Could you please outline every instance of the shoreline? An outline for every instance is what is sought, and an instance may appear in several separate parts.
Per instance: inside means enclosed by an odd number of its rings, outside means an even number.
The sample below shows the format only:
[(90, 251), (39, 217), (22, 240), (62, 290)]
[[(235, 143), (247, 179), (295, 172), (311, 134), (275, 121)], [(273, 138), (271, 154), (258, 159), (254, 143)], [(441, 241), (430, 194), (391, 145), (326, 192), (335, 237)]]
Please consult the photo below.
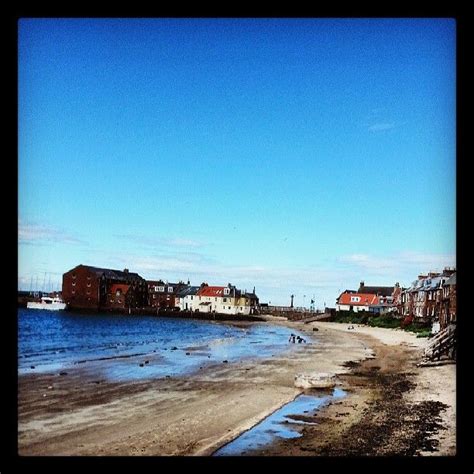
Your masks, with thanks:
[[(18, 419), (20, 455), (107, 455), (115, 456), (146, 455), (187, 455), (208, 456), (247, 430), (304, 391), (293, 386), (295, 373), (328, 372), (337, 373), (347, 397), (317, 412), (318, 426), (302, 427), (303, 437), (282, 442), (276, 441), (259, 455), (341, 455), (343, 433), (361, 428), (362, 414), (375, 401), (387, 405), (382, 388), (387, 376), (403, 371), (416, 374), (403, 376), (408, 378), (403, 396), (411, 404), (440, 401), (450, 408), (439, 411), (441, 422), (448, 429), (434, 434), (439, 438), (438, 455), (453, 454), (455, 439), (455, 379), (449, 385), (449, 375), (455, 372), (455, 366), (416, 368), (415, 361), (424, 342), (409, 333), (357, 326), (355, 331), (347, 331), (345, 324), (316, 322), (307, 324), (270, 317), (266, 321), (300, 331), (317, 340), (315, 344), (295, 344), (290, 352), (263, 359), (250, 359), (227, 364), (215, 363), (187, 376), (129, 382), (109, 382), (79, 369), (64, 377), (49, 375), (24, 375), (19, 378)], [(315, 443), (314, 430), (320, 430), (326, 441), (332, 440), (331, 449)], [(370, 371), (382, 373), (385, 379), (369, 377)], [(439, 378), (444, 387), (433, 387)], [(452, 387), (452, 393), (446, 393), (446, 386)], [(363, 369), (364, 375), (353, 375)], [(380, 370), (371, 370), (378, 365)]]
[[(306, 416), (305, 420), (313, 424), (302, 429), (300, 438), (289, 440), (276, 440), (273, 444), (247, 455), (262, 456), (353, 456), (357, 457), (378, 456), (454, 456), (456, 452), (456, 400), (455, 363), (426, 367), (417, 367), (425, 342), (399, 330), (372, 328), (361, 325), (355, 328), (361, 338), (374, 349), (374, 357), (358, 362), (350, 362), (345, 365), (351, 368), (349, 373), (340, 375), (342, 386), (346, 393), (345, 397), (324, 407), (313, 416)], [(347, 332), (346, 324), (322, 323), (333, 329)]]
[[(144, 308), (131, 308), (130, 311), (125, 308), (70, 308), (54, 312), (58, 314), (67, 313), (77, 315), (128, 316), (132, 317), (139, 316), (146, 316), (160, 318), (167, 318), (193, 320), (199, 320), (227, 322), (239, 321), (250, 322), (261, 322), (266, 321), (266, 315), (254, 314), (236, 314), (216, 313), (183, 311), (171, 309), (156, 309), (149, 307)], [(18, 308), (29, 309), (24, 305), (18, 303)]]

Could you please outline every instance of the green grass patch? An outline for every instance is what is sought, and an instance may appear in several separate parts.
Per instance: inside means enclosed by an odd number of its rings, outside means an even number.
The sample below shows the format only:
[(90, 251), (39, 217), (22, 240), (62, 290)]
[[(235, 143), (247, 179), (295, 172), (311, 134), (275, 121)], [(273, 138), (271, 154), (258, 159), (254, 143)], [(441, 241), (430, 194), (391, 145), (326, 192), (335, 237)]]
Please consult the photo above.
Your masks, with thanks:
[(390, 328), (400, 328), (401, 322), (400, 320), (392, 317), (382, 316), (375, 316), (370, 318), (368, 322), (369, 326), (375, 327)]
[(368, 312), (340, 311), (335, 314), (333, 321), (341, 323), (362, 324), (367, 324), (369, 317)]
[(429, 325), (417, 323), (412, 323), (403, 327), (402, 324), (402, 320), (385, 315), (374, 315), (368, 312), (338, 311), (333, 321), (341, 323), (360, 324), (366, 324), (372, 327), (377, 327), (394, 329), (399, 328), (415, 333), (419, 337), (427, 337), (431, 336), (431, 329)]
[(429, 337), (431, 334), (431, 328), (425, 324), (413, 323), (412, 323), (404, 327), (405, 330), (415, 333), (418, 337)]

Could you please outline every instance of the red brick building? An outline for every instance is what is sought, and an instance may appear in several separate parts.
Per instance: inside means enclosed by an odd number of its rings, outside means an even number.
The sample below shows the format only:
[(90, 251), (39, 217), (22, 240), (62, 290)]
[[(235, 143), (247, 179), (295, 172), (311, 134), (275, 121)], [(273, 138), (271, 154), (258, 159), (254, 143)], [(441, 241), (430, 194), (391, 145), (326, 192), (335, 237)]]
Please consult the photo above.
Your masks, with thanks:
[(162, 280), (154, 281), (148, 280), (147, 282), (148, 300), (148, 306), (157, 309), (172, 309), (176, 307), (176, 296), (181, 289), (187, 286), (184, 282), (181, 281), (177, 283), (166, 283)]
[(101, 310), (118, 309), (125, 310), (129, 308), (142, 308), (146, 306), (148, 293), (146, 282), (142, 277), (125, 269), (122, 271), (82, 265), (78, 266), (63, 274), (62, 297), (70, 309)]
[(457, 306), (456, 301), (456, 273), (453, 273), (449, 278), (443, 285), (442, 290), (442, 295), (440, 303), (439, 317), (440, 321), (440, 328), (443, 329), (447, 327), (450, 323), (456, 323)]

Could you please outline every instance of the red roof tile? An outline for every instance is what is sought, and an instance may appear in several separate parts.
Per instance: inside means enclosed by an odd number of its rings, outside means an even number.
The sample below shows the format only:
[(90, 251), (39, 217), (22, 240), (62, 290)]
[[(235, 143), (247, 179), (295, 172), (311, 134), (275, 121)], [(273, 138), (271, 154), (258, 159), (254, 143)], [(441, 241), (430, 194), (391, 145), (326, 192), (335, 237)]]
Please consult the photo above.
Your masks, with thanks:
[(224, 296), (224, 288), (226, 287), (220, 286), (205, 286), (198, 291), (197, 295), (201, 296), (214, 297), (220, 297)]
[[(376, 294), (356, 293), (342, 293), (338, 300), (338, 304), (358, 306), (365, 306), (374, 305), (378, 304), (378, 298)], [(360, 299), (358, 302), (350, 300), (355, 297), (359, 297)]]

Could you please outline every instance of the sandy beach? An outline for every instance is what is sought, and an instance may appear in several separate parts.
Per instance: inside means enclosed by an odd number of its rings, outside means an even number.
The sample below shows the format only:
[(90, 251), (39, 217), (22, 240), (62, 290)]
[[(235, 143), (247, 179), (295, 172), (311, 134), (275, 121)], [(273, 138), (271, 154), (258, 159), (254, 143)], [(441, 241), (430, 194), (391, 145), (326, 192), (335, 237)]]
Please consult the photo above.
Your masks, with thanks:
[(230, 363), (219, 361), (189, 375), (162, 379), (121, 382), (112, 382), (80, 368), (63, 375), (29, 374), (20, 376), (18, 390), (18, 450), (20, 455), (81, 455), (130, 456), (209, 455), (303, 392), (294, 385), (295, 374), (327, 371), (336, 374), (339, 384), (347, 393), (346, 397), (318, 411), (311, 419), (317, 423), (301, 427), (301, 437), (288, 440), (278, 440), (255, 454), (260, 455), (332, 456), (355, 455), (455, 455), (455, 364), (432, 367), (417, 367), (425, 340), (405, 331), (357, 326), (350, 331), (347, 324), (317, 322), (306, 324), (271, 318), (273, 324), (284, 325), (305, 333), (315, 341), (310, 344), (295, 344), (289, 352), (264, 359), (247, 360)]

